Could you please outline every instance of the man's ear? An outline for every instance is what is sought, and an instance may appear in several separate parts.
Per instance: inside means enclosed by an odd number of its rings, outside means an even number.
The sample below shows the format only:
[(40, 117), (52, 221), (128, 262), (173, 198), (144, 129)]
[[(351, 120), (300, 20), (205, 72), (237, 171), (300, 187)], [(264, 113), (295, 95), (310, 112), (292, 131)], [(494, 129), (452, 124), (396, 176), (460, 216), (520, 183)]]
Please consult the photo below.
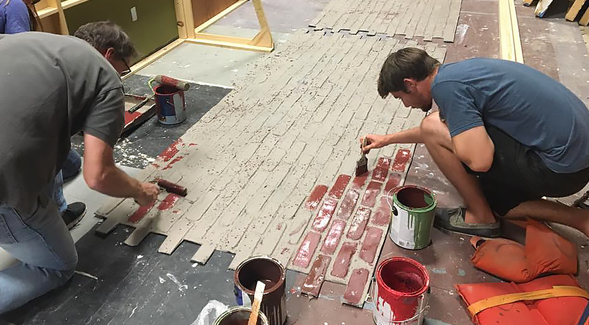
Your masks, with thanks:
[(110, 47), (104, 52), (104, 57), (109, 61), (114, 59), (114, 48)]
[(413, 92), (415, 89), (417, 85), (417, 83), (414, 79), (406, 78), (402, 81), (404, 81), (405, 88), (407, 93)]

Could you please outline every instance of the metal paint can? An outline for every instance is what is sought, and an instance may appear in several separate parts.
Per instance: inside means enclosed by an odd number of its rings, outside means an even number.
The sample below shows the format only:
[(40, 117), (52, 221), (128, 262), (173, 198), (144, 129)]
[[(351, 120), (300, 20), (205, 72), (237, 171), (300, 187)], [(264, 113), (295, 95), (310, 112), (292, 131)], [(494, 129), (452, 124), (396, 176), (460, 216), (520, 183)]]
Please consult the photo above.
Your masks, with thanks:
[(155, 98), (158, 120), (159, 123), (167, 125), (171, 125), (178, 124), (186, 120), (186, 112), (184, 92), (173, 86), (163, 84), (154, 88)]
[(430, 190), (422, 187), (411, 185), (400, 187), (393, 195), (392, 216), (390, 232), (390, 237), (394, 243), (403, 248), (415, 250), (424, 248), (430, 244), (431, 231), (434, 221), (435, 211), (437, 203), (434, 196)]
[(269, 325), (281, 325), (285, 323), (287, 318), (285, 290), (285, 267), (277, 260), (267, 256), (257, 256), (244, 260), (236, 269), (234, 275), (234, 291), (238, 305), (251, 305), (257, 281), (261, 281), (266, 284), (260, 310), (264, 312), (269, 321)]
[[(251, 307), (232, 307), (220, 315), (215, 321), (212, 325), (247, 325), (251, 311)], [(259, 311), (257, 325), (270, 325), (267, 318), (262, 311)]]

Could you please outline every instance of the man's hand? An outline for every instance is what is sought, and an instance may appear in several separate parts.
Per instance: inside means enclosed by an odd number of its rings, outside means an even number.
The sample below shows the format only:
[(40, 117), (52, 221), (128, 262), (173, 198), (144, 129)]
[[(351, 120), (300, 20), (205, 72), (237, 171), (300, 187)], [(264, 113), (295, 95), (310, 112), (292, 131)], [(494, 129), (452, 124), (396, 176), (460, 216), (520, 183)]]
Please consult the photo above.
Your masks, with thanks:
[(156, 184), (150, 183), (141, 183), (142, 190), (137, 197), (134, 198), (137, 203), (142, 206), (145, 206), (150, 204), (156, 200), (160, 190), (158, 186)]
[(369, 153), (371, 149), (374, 149), (383, 147), (389, 144), (388, 141), (388, 136), (384, 135), (381, 135), (369, 134), (365, 136), (360, 138), (360, 141), (361, 147), (365, 137), (367, 145), (366, 146), (362, 148), (365, 154)]

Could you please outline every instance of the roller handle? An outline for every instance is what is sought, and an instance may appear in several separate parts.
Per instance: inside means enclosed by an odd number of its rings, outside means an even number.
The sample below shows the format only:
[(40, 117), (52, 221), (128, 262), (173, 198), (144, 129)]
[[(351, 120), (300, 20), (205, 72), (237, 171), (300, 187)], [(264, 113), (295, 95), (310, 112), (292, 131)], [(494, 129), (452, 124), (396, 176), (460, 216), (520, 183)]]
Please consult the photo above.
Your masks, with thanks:
[(167, 76), (161, 75), (156, 75), (154, 78), (155, 81), (162, 85), (165, 85), (177, 88), (179, 90), (187, 91), (190, 87), (190, 84)]

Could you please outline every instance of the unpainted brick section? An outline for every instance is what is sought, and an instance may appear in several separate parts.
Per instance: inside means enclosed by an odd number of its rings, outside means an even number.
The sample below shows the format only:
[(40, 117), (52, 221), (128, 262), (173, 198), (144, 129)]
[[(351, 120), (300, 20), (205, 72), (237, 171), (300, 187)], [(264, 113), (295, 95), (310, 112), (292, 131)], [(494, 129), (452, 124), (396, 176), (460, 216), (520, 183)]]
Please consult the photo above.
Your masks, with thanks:
[(312, 258), (321, 238), (320, 234), (313, 232), (309, 232), (299, 247), (293, 260), (292, 264), (299, 267), (304, 268), (308, 267), (310, 263), (311, 258)]
[(394, 171), (400, 172), (404, 172), (411, 157), (411, 151), (407, 149), (399, 149), (397, 153), (393, 162), (392, 169)]
[(339, 243), (342, 234), (346, 226), (346, 222), (338, 219), (333, 221), (330, 229), (327, 234), (323, 244), (321, 248), (321, 252), (332, 255), (334, 253)]
[(312, 229), (320, 233), (324, 231), (327, 226), (333, 215), (338, 202), (338, 200), (332, 198), (328, 198), (324, 200), (324, 201), (322, 206), (312, 224)]
[(370, 218), (371, 210), (365, 207), (359, 207), (356, 212), (355, 216), (353, 219), (347, 234), (347, 238), (354, 240), (359, 240), (362, 236), (368, 222)]
[(337, 256), (331, 271), (331, 275), (340, 278), (344, 279), (347, 275), (349, 270), (350, 264), (352, 257), (356, 252), (357, 248), (357, 242), (344, 242)]
[(315, 260), (311, 269), (303, 284), (302, 289), (302, 293), (315, 297), (319, 297), (320, 290), (325, 278), (325, 274), (329, 265), (331, 261), (331, 257), (323, 255), (319, 255)]
[(376, 181), (383, 182), (384, 182), (388, 174), (389, 166), (390, 168), (391, 159), (382, 157), (380, 159), (379, 157), (377, 164), (372, 173), (372, 179)]
[(379, 228), (373, 227), (369, 227), (368, 229), (361, 249), (359, 255), (361, 259), (372, 265), (374, 261), (377, 250), (380, 242), (383, 235), (383, 230)]
[(368, 185), (365, 191), (362, 202), (361, 204), (365, 206), (372, 207), (375, 205), (377, 196), (379, 195), (381, 186), (382, 186), (382, 183), (374, 181), (371, 181)]
[(359, 192), (354, 188), (350, 188), (346, 193), (343, 199), (338, 212), (337, 217), (346, 220), (350, 217), (358, 200), (359, 196)]
[(344, 192), (352, 176), (343, 174), (339, 175), (335, 183), (332, 187), (329, 193), (329, 196), (338, 199), (340, 199)]
[(364, 268), (359, 269), (355, 269), (352, 273), (347, 285), (346, 290), (343, 297), (343, 301), (347, 304), (353, 305), (357, 306), (361, 304), (362, 297), (363, 299), (364, 288), (367, 283), (369, 276), (369, 271)]
[(315, 210), (321, 201), (323, 197), (327, 191), (328, 187), (324, 185), (317, 185), (315, 187), (305, 203), (305, 207), (310, 210)]

